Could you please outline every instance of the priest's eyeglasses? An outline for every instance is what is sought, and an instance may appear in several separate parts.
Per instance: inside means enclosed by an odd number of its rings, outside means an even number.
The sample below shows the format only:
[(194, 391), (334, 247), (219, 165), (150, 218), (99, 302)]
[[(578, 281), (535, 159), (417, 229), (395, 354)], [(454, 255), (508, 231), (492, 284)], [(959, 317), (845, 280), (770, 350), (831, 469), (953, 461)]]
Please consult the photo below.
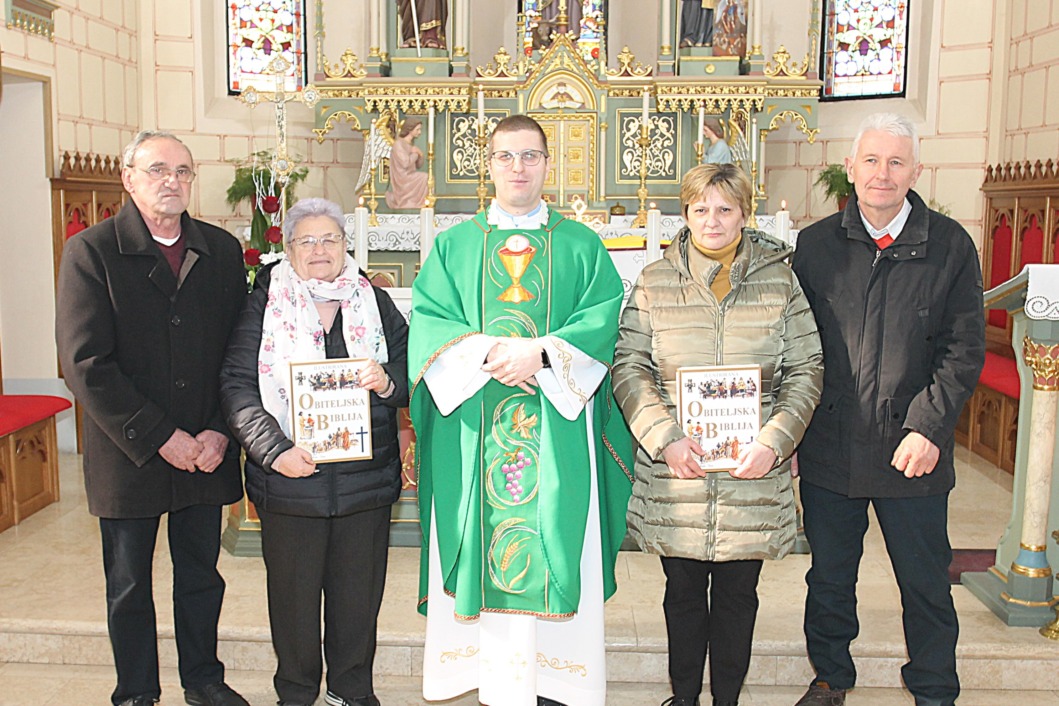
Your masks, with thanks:
[(305, 236), (291, 240), (293, 245), (301, 249), (310, 250), (319, 244), (326, 249), (334, 249), (345, 244), (345, 239), (344, 235), (335, 233), (331, 233), (318, 236)]
[(527, 149), (515, 152), (509, 151), (496, 151), (491, 154), (491, 158), (499, 165), (503, 167), (509, 167), (513, 165), (516, 157), (520, 159), (521, 163), (525, 166), (535, 166), (547, 155), (543, 151), (535, 149)]
[(163, 181), (174, 175), (178, 182), (183, 183), (190, 183), (195, 179), (196, 175), (192, 170), (185, 167), (180, 167), (173, 169), (154, 165), (146, 169), (136, 167), (148, 175), (152, 181)]

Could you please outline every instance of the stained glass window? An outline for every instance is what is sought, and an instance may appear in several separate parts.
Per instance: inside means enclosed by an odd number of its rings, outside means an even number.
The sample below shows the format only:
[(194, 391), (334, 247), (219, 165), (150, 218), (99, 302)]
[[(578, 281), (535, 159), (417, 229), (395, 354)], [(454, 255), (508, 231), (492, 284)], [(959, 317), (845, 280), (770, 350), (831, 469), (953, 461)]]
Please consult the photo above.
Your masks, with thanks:
[(228, 88), (230, 94), (238, 94), (250, 85), (259, 90), (271, 90), (275, 88), (275, 77), (265, 73), (276, 53), (282, 55), (291, 65), (285, 79), (285, 90), (290, 91), (300, 90), (306, 84), (305, 35), (305, 0), (227, 0), (228, 64)]
[(836, 100), (858, 98), (904, 96), (907, 66), (908, 0), (826, 0), (824, 7), (824, 40), (822, 45), (823, 85), (822, 100)]

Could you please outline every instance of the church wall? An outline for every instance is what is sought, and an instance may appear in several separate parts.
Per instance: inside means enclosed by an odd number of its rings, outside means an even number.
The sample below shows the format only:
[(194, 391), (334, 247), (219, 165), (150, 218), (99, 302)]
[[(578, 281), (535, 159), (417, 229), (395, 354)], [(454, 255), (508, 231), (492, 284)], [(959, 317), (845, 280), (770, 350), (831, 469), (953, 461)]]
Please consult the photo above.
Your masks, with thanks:
[(1035, 0), (1012, 0), (1010, 18), (1008, 106), (1004, 128), (1003, 161), (1042, 160), (1059, 160), (1059, 61), (1059, 2), (1039, 2)]
[[(921, 160), (926, 167), (915, 189), (922, 197), (946, 206), (980, 244), (983, 202), (980, 190), (986, 164), (1004, 159), (1000, 147), (1006, 89), (1006, 52), (993, 50), (1008, 46), (1007, 0), (927, 0), (911, 4), (911, 47), (906, 98), (824, 103), (820, 105), (818, 145), (810, 145), (793, 128), (785, 127), (769, 138), (767, 148), (769, 197), (767, 209), (773, 213), (786, 198), (796, 227), (804, 227), (835, 211), (834, 201), (825, 201), (813, 182), (821, 168), (830, 163), (839, 163), (847, 156), (860, 121), (867, 111), (886, 110), (905, 115), (915, 122), (921, 136)], [(776, 48), (766, 45), (766, 57)], [(766, 41), (771, 24), (766, 20)]]

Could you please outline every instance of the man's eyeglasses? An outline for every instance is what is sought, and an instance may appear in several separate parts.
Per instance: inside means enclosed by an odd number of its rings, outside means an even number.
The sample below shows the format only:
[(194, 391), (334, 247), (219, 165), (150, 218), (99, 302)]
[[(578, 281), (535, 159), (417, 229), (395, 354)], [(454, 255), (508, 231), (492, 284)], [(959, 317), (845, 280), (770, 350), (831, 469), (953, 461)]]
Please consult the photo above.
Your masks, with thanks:
[(152, 166), (146, 169), (136, 168), (148, 175), (152, 181), (163, 181), (174, 175), (178, 182), (183, 183), (191, 183), (197, 175), (192, 170), (184, 167), (180, 167), (174, 170), (169, 168), (157, 166)]
[(536, 166), (541, 160), (547, 156), (545, 152), (535, 149), (527, 149), (518, 152), (506, 151), (496, 151), (491, 154), (491, 158), (499, 165), (503, 167), (513, 166), (515, 158), (518, 157), (524, 166)]
[(292, 239), (292, 244), (297, 247), (302, 249), (309, 250), (313, 248), (318, 244), (322, 245), (326, 249), (332, 249), (345, 245), (345, 236), (340, 234), (332, 233), (319, 236), (305, 236), (298, 238)]

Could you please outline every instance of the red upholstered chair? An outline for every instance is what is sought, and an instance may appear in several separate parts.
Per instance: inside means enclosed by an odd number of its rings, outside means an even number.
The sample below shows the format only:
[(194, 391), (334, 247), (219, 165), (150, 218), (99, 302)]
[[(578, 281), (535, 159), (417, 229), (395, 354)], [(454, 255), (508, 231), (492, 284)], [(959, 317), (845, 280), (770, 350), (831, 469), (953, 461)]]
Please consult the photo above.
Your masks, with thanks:
[(58, 468), (58, 456), (55, 427), (55, 415), (71, 406), (69, 401), (61, 397), (30, 395), (0, 395), (0, 532), (59, 499)]

